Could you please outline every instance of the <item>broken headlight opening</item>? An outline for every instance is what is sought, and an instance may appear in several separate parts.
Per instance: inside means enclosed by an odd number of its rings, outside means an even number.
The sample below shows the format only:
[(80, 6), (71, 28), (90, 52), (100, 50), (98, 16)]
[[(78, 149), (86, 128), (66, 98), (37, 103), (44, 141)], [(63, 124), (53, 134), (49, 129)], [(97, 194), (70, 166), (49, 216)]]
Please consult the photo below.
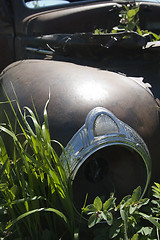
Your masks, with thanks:
[(115, 196), (119, 200), (127, 194), (131, 194), (136, 187), (140, 185), (142, 188), (142, 197), (144, 194), (150, 181), (151, 171), (151, 161), (148, 149), (145, 143), (135, 130), (117, 118), (113, 113), (106, 109), (101, 107), (96, 107), (90, 111), (86, 118), (85, 123), (72, 138), (67, 145), (65, 149), (65, 154), (67, 155), (62, 154), (61, 157), (66, 170), (67, 168), (66, 158), (69, 164), (68, 175), (73, 180), (73, 186), (74, 202), (77, 207), (83, 206), (87, 194), (88, 196), (88, 202), (92, 201), (97, 196), (104, 196), (106, 200), (113, 192)]

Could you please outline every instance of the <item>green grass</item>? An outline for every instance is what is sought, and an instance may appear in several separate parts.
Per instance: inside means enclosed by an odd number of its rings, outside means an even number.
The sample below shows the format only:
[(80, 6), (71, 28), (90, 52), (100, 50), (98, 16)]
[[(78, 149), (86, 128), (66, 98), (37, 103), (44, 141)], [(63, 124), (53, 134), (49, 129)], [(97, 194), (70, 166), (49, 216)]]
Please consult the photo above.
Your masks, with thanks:
[(5, 237), (5, 239), (44, 239), (68, 239), (74, 239), (75, 225), (75, 211), (72, 198), (72, 191), (70, 179), (66, 175), (63, 165), (53, 148), (48, 125), (47, 107), (49, 102), (49, 98), (45, 106), (43, 114), (44, 120), (42, 126), (39, 121), (34, 104), (33, 103), (34, 111), (25, 106), (22, 112), (15, 93), (16, 104), (20, 115), (19, 118), (9, 98), (7, 97), (15, 118), (20, 129), (20, 133), (16, 134), (15, 127), (11, 125), (10, 119), (8, 117), (8, 128), (3, 124), (0, 125), (0, 131), (4, 132), (12, 138), (14, 146), (13, 160), (8, 155), (2, 137), (0, 137), (0, 235), (1, 238)]

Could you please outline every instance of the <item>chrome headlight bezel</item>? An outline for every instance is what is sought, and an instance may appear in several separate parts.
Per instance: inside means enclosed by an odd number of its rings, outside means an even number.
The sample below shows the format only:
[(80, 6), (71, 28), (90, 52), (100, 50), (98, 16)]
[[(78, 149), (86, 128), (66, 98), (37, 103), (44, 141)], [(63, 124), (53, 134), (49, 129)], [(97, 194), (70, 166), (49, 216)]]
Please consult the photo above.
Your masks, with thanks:
[(86, 118), (85, 123), (79, 130), (72, 138), (69, 142), (65, 148), (65, 155), (62, 153), (61, 158), (66, 170), (67, 169), (66, 158), (68, 162), (70, 170), (68, 169), (68, 173), (73, 181), (75, 177), (78, 170), (86, 160), (90, 156), (97, 151), (103, 148), (110, 146), (116, 145), (120, 145), (132, 150), (138, 153), (142, 159), (145, 165), (146, 169), (146, 175), (147, 177), (144, 189), (142, 195), (144, 195), (151, 177), (151, 161), (149, 152), (147, 146), (143, 140), (135, 130), (128, 125), (117, 118), (113, 113), (106, 109), (102, 107), (96, 107), (90, 111)]

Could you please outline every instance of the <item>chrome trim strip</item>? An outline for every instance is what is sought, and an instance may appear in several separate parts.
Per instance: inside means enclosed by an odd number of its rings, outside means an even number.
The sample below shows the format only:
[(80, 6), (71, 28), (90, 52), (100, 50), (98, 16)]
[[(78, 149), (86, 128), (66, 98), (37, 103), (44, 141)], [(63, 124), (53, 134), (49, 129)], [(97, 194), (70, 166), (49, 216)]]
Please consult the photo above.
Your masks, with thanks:
[(28, 51), (41, 54), (48, 55), (53, 55), (54, 54), (53, 51), (52, 51), (41, 49), (29, 47), (24, 48), (27, 50), (25, 51)]

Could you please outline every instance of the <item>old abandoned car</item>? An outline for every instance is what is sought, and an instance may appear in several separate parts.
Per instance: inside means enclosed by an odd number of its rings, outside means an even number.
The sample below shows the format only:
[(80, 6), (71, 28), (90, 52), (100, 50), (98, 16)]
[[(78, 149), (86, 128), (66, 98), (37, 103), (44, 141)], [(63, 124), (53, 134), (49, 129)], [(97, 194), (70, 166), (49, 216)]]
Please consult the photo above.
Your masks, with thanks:
[[(160, 54), (160, 43), (157, 38), (160, 33), (160, 21), (159, 17), (160, 7), (159, 2), (141, 1), (128, 2), (120, 1), (97, 1), (93, 0), (79, 1), (64, 1), (48, 6), (43, 6), (32, 8), (23, 1), (1, 0), (0, 5), (1, 14), (0, 29), (0, 45), (1, 51), (0, 60), (1, 76), (0, 103), (6, 100), (3, 88), (5, 89), (10, 99), (14, 99), (13, 85), (21, 107), (26, 106), (32, 107), (32, 97), (40, 118), (50, 91), (50, 102), (48, 108), (48, 114), (51, 137), (61, 142), (69, 154), (69, 158), (73, 183), (73, 190), (75, 194), (75, 203), (77, 207), (82, 206), (86, 193), (90, 193), (88, 201), (92, 201), (96, 195), (108, 195), (113, 191), (120, 200), (125, 195), (131, 193), (139, 184), (142, 188), (144, 194), (151, 179), (151, 183), (159, 180), (160, 172), (160, 124), (159, 120), (160, 76), (159, 58)], [(120, 24), (120, 13), (126, 4), (138, 7), (138, 23), (132, 18), (133, 29), (127, 29), (127, 22), (123, 30), (117, 29)], [(6, 122), (5, 110), (14, 123), (10, 106), (0, 104), (0, 123)], [(148, 31), (143, 34), (140, 29)], [(4, 141), (8, 142), (6, 135)], [(55, 150), (60, 154), (59, 149)], [(139, 28), (139, 32), (134, 30)]]

